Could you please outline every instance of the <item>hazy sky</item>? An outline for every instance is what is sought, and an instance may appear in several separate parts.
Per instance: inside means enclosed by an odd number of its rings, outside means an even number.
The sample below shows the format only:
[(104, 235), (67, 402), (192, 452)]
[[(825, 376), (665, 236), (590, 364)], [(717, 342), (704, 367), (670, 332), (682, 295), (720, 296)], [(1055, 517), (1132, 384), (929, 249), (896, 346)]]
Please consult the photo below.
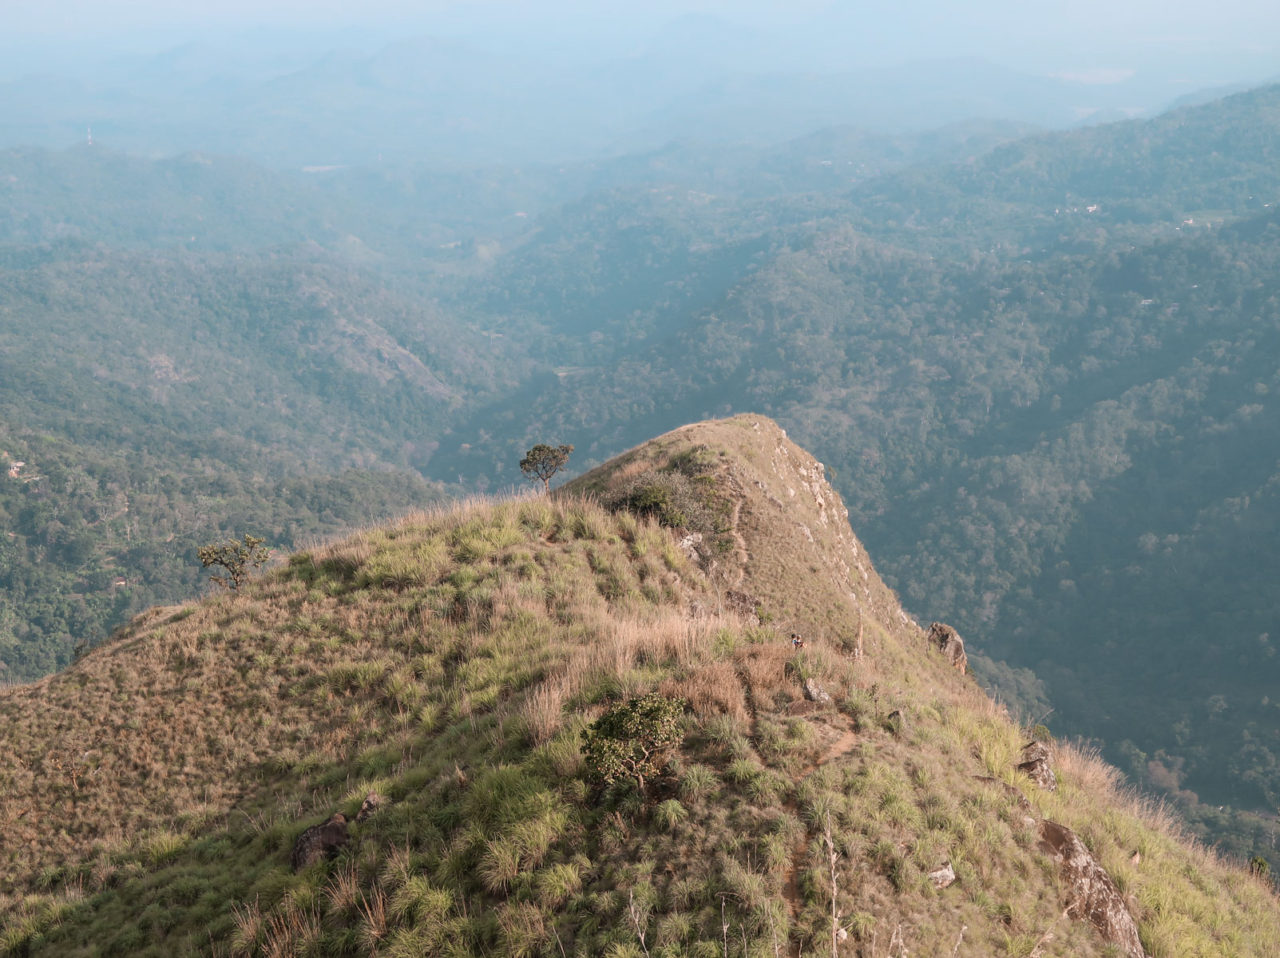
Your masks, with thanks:
[(367, 27), (409, 23), (422, 28), (456, 29), (477, 26), (499, 27), (510, 22), (559, 24), (584, 18), (597, 24), (607, 20), (658, 23), (686, 13), (709, 13), (751, 24), (836, 20), (864, 26), (870, 33), (902, 29), (897, 46), (931, 45), (947, 34), (964, 43), (986, 42), (998, 48), (1029, 39), (1043, 41), (1058, 37), (1075, 42), (1124, 43), (1186, 41), (1276, 47), (1272, 38), (1280, 29), (1280, 5), (1271, 0), (1070, 0), (1054, 2), (1019, 0), (904, 0), (898, 2), (843, 0), (654, 0), (638, 4), (631, 0), (433, 0), (325, 0), (0, 0), (5, 32), (12, 35), (52, 35), (109, 31), (265, 24), (311, 29), (357, 24)]
[(617, 17), (658, 21), (691, 12), (707, 12), (746, 22), (785, 22), (850, 14), (873, 25), (884, 22), (910, 23), (928, 33), (932, 22), (968, 23), (1009, 36), (1067, 31), (1072, 34), (1126, 30), (1166, 29), (1245, 38), (1280, 24), (1280, 7), (1270, 0), (1168, 0), (1070, 0), (1054, 2), (1019, 0), (903, 0), (897, 2), (854, 0), (651, 0), (640, 5), (630, 0), (362, 0), (358, 4), (349, 0), (0, 0), (6, 30), (21, 32), (169, 25), (252, 23), (329, 26), (381, 20), (426, 23), (436, 18), (474, 22), (512, 17), (524, 20)]
[(1280, 72), (1280, 4), (1272, 0), (1067, 0), (1061, 3), (1020, 0), (786, 0), (651, 0), (642, 4), (629, 0), (339, 0), (0, 0), (0, 75), (66, 61), (83, 62), (120, 51), (143, 52), (215, 32), (288, 31), (306, 35), (317, 45), (340, 42), (367, 47), (412, 32), (462, 37), (500, 49), (512, 43), (573, 42), (575, 38), (594, 37), (583, 49), (625, 53), (681, 14), (711, 14), (751, 28), (767, 27), (783, 64), (790, 48), (796, 61), (828, 69), (845, 54), (863, 64), (973, 55), (1022, 69), (1087, 76), (1101, 81), (1134, 70), (1186, 71), (1188, 82), (1229, 82)]

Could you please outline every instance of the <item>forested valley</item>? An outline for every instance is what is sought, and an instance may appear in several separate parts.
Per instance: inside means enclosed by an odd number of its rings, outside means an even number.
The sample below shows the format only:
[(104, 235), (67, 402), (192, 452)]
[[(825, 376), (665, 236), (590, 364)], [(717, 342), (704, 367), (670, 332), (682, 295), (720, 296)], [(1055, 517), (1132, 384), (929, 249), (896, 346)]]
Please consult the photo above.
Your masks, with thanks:
[(441, 172), (425, 167), (290, 174), (215, 156), (143, 161), (96, 147), (0, 152), (0, 661), (5, 679), (26, 680), (60, 667), (143, 607), (189, 596), (204, 586), (195, 548), (207, 540), (250, 532), (280, 550), (440, 498), (515, 486), (521, 452), (538, 441), (575, 443), (575, 471), (683, 422), (749, 410), (770, 415), (823, 460), (875, 562), (917, 618), (950, 621), (980, 653), (982, 676), (1011, 707), (1067, 736), (1091, 738), (1135, 781), (1174, 798), (1202, 833), (1241, 855), (1272, 847), (1280, 798), (1280, 663), (1276, 662), (1280, 503), (1280, 88), (1270, 87), (1146, 119), (1049, 134), (1010, 124), (964, 124), (931, 135), (876, 137), (846, 129), (729, 153), (688, 144), (579, 165)]

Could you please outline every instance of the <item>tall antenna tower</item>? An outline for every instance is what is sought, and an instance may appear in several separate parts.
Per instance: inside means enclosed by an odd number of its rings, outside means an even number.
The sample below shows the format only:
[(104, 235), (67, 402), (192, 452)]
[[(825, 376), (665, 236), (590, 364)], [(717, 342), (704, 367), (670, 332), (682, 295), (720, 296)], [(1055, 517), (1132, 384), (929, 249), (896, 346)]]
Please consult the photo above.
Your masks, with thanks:
[(87, 129), (87, 145), (91, 147), (93, 143), (91, 127), (90, 125)]

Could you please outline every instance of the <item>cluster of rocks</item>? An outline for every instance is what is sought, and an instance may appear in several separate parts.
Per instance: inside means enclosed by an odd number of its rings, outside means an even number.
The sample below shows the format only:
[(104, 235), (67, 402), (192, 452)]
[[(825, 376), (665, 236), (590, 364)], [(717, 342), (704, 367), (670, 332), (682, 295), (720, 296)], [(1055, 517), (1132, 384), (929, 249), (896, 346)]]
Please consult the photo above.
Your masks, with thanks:
[(723, 595), (723, 605), (726, 610), (735, 614), (746, 621), (759, 624), (758, 610), (760, 603), (756, 597), (748, 593), (734, 589), (727, 589)]
[(736, 615), (749, 624), (760, 624), (759, 612), (760, 604), (756, 597), (748, 593), (734, 589), (728, 589), (715, 601), (709, 602), (699, 599), (692, 600), (689, 605), (689, 613), (694, 618), (706, 618), (716, 614), (727, 612)]
[(803, 683), (803, 690), (805, 698), (809, 701), (825, 704), (831, 702), (832, 698), (814, 678), (806, 678)]
[(957, 877), (953, 867), (949, 861), (945, 861), (938, 869), (928, 873), (928, 878), (935, 887), (940, 889), (948, 887), (956, 881)]
[[(1146, 958), (1135, 922), (1120, 891), (1105, 870), (1080, 839), (1069, 827), (1046, 819), (1037, 821), (1031, 804), (1018, 788), (991, 777), (981, 776), (982, 780), (1001, 787), (1014, 798), (1022, 811), (1024, 825), (1037, 828), (1040, 850), (1057, 863), (1066, 900), (1066, 912), (1069, 917), (1090, 922), (1106, 942), (1127, 958)], [(1053, 768), (1052, 751), (1045, 742), (1033, 741), (1023, 747), (1016, 769), (1025, 774), (1040, 788), (1050, 791), (1057, 790), (1057, 778)], [(942, 869), (929, 875), (936, 885), (944, 873)]]

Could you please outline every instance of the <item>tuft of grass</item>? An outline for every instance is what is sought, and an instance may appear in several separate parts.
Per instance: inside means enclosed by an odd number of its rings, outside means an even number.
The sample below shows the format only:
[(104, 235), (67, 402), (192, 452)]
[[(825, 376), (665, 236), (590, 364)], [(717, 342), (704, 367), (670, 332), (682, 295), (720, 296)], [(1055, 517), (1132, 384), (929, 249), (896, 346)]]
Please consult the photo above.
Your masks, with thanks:
[(668, 799), (657, 805), (653, 811), (654, 821), (665, 831), (672, 831), (689, 818), (689, 812), (678, 800)]

